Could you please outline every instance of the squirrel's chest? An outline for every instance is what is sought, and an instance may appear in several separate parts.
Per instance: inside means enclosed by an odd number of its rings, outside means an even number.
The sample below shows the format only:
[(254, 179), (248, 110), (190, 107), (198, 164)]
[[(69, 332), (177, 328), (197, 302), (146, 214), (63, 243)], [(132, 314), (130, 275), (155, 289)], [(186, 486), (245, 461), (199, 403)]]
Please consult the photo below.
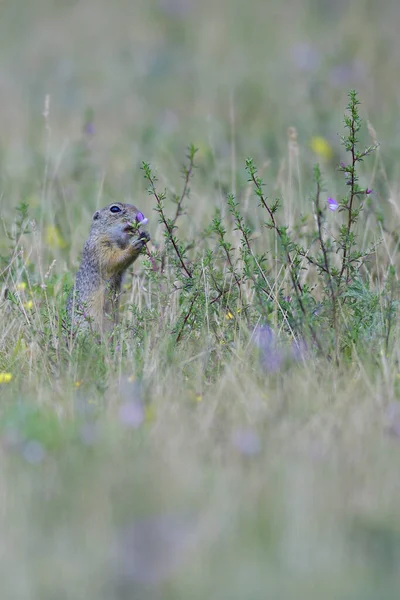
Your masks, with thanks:
[(119, 277), (117, 281), (111, 280), (107, 282), (102, 282), (94, 297), (93, 298), (92, 311), (97, 321), (101, 323), (102, 329), (107, 328), (107, 324), (111, 327), (117, 322), (118, 314), (119, 300), (121, 285), (121, 281)]

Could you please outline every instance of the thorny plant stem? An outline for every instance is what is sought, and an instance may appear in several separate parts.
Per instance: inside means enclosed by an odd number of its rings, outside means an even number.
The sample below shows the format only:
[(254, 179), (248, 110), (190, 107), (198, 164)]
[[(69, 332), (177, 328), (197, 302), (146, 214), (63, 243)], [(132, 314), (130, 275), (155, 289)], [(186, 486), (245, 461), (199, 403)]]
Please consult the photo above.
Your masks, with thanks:
[[(280, 230), (276, 222), (273, 211), (270, 208), (262, 192), (261, 184), (256, 177), (256, 170), (251, 171), (251, 178), (258, 191), (258, 196), (263, 206), (267, 211), (270, 217), (273, 228), (282, 242), (283, 240), (282, 232)], [(289, 251), (285, 248), (284, 244), (282, 244), (288, 264), (289, 265), (293, 283), (295, 288), (298, 287), (299, 291), (302, 292), (302, 287), (296, 275), (296, 284), (294, 284), (294, 279), (292, 275), (292, 271), (294, 267)]]
[(353, 219), (353, 212), (352, 214), (353, 202), (356, 194), (355, 177), (355, 167), (357, 162), (355, 140), (355, 120), (352, 114), (351, 123), (351, 128), (350, 126), (352, 144), (351, 149), (351, 157), (352, 165), (350, 181), (350, 196), (349, 203), (347, 208), (348, 212), (346, 242), (343, 250), (342, 265), (339, 277), (339, 286), (340, 286), (344, 272), (347, 267), (346, 282), (347, 285), (349, 281), (349, 266), (347, 258), (349, 247), (349, 241)]
[(176, 343), (178, 343), (179, 342), (181, 338), (186, 324), (192, 312), (195, 303), (201, 292), (197, 291), (193, 296), (193, 298), (189, 307), (189, 309), (185, 317), (181, 327), (176, 338)]
[(157, 209), (161, 217), (164, 226), (166, 230), (170, 241), (174, 249), (180, 263), (187, 276), (192, 280), (192, 273), (186, 265), (179, 249), (173, 235), (173, 227), (169, 224), (164, 212), (162, 200), (156, 189), (155, 182), (156, 181), (147, 165), (143, 165), (143, 169), (145, 173), (145, 176), (148, 181), (150, 185), (151, 191), (157, 203)]
[(318, 263), (315, 259), (309, 256), (309, 255), (304, 249), (298, 248), (297, 251), (300, 256), (304, 257), (307, 261), (307, 262), (321, 270), (325, 273), (328, 274), (328, 272), (326, 268), (323, 264)]
[(195, 168), (194, 161), (198, 149), (191, 146), (188, 153), (189, 165), (183, 167), (184, 179), (184, 185), (180, 196), (178, 201), (175, 215), (172, 221), (172, 228), (174, 228), (178, 218), (182, 213), (182, 206), (184, 199), (188, 193), (188, 186), (193, 174), (193, 169)]
[[(302, 287), (295, 272), (295, 268), (292, 259), (288, 250), (283, 243), (282, 243), (288, 265), (293, 288), (295, 292), (297, 301), (304, 318), (307, 318), (307, 313), (301, 297), (302, 291)], [(262, 205), (267, 211), (270, 217), (272, 226), (279, 238), (283, 242), (283, 236), (276, 222), (273, 212), (266, 201), (262, 190), (260, 181), (256, 177), (256, 169), (251, 168), (250, 173), (251, 179), (257, 189), (257, 193)], [(321, 353), (323, 352), (321, 344), (317, 335), (311, 323), (307, 323), (313, 340)]]
[[(336, 362), (338, 362), (338, 338), (337, 315), (337, 301), (333, 278), (330, 269), (328, 254), (324, 240), (322, 228), (322, 213), (320, 205), (320, 198), (321, 188), (320, 181), (317, 179), (317, 187), (315, 199), (316, 214), (317, 220), (318, 237), (323, 257), (323, 270), (326, 274), (331, 297), (332, 307), (332, 321), (335, 337), (335, 354)], [(320, 268), (322, 268), (321, 264)]]
[(224, 231), (216, 230), (220, 243), (220, 247), (222, 247), (235, 282), (238, 288), (240, 301), (242, 300), (241, 280), (237, 275), (233, 265), (229, 250), (226, 245), (224, 237)]
[[(236, 218), (236, 224), (238, 229), (241, 233), (245, 242), (247, 249), (249, 253), (254, 259), (254, 255), (251, 246), (250, 241), (241, 221), (241, 217)], [(260, 286), (259, 287), (260, 290), (265, 293), (269, 300), (272, 297), (269, 291)], [(263, 279), (265, 280), (265, 275), (262, 270), (259, 264), (257, 262), (257, 267)], [(254, 274), (251, 278), (254, 284), (256, 284)]]

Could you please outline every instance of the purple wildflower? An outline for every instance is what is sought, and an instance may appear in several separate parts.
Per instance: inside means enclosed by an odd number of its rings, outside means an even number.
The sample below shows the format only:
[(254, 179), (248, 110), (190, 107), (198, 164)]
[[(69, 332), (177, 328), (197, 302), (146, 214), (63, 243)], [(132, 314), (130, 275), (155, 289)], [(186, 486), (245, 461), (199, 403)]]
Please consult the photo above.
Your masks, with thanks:
[(146, 225), (148, 222), (148, 218), (144, 217), (143, 213), (139, 212), (136, 216), (136, 221), (137, 221), (139, 225)]
[(122, 404), (119, 409), (118, 414), (120, 422), (127, 428), (132, 428), (137, 429), (142, 423), (144, 419), (144, 411), (143, 407), (141, 403), (136, 401), (130, 401)]
[(25, 445), (22, 450), (22, 454), (26, 461), (33, 465), (38, 464), (43, 461), (46, 455), (46, 451), (40, 442), (36, 440), (29, 440)]
[(91, 121), (90, 121), (86, 123), (84, 127), (84, 133), (88, 136), (90, 137), (94, 135), (95, 134), (95, 130), (94, 123)]
[(255, 432), (250, 429), (245, 429), (243, 430), (239, 430), (234, 433), (232, 437), (232, 443), (235, 448), (242, 454), (248, 456), (253, 456), (259, 454), (261, 448), (261, 444), (259, 436)]
[(354, 76), (353, 69), (351, 64), (341, 64), (333, 67), (329, 74), (329, 80), (331, 84), (335, 87), (347, 86)]
[(349, 84), (356, 81), (360, 81), (365, 78), (365, 65), (360, 61), (355, 61), (348, 63), (344, 63), (336, 65), (331, 69), (329, 75), (328, 73), (328, 78), (332, 86), (337, 87), (348, 87)]
[(159, 584), (171, 577), (181, 566), (191, 550), (195, 548), (198, 541), (199, 531), (196, 519), (185, 515), (159, 514), (137, 519), (124, 530), (119, 538), (115, 556), (117, 572), (120, 580), (124, 582), (129, 587), (135, 583), (147, 585)]
[(292, 58), (295, 65), (300, 71), (309, 72), (313, 72), (317, 71), (320, 65), (321, 60), (320, 55), (317, 48), (311, 45), (306, 42), (301, 42), (294, 45), (291, 50)]
[(332, 198), (328, 198), (327, 202), (328, 204), (328, 208), (333, 212), (337, 210), (339, 206), (338, 202)]
[(367, 195), (371, 194), (373, 190), (368, 188), (367, 187), (365, 194), (366, 192), (366, 196)]
[(279, 347), (278, 348), (274, 334), (271, 328), (267, 325), (260, 325), (256, 327), (254, 334), (254, 342), (260, 351), (260, 359), (262, 367), (268, 372), (272, 373), (277, 371), (281, 368), (283, 361), (283, 355)]

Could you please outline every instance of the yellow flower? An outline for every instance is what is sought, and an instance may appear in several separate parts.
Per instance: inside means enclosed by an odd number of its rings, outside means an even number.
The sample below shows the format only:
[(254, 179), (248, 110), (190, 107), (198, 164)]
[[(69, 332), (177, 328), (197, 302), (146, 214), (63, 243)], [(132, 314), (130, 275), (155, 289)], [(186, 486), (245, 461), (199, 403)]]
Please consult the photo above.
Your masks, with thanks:
[(0, 384), (3, 383), (9, 383), (12, 379), (12, 374), (10, 373), (4, 372), (0, 372)]
[(333, 150), (331, 146), (328, 141), (324, 138), (320, 136), (313, 136), (310, 141), (310, 145), (313, 152), (321, 158), (325, 160), (331, 160), (333, 157)]
[(78, 388), (82, 385), (82, 381), (78, 381), (80, 380), (76, 381), (75, 380), (74, 385), (77, 389)]
[(226, 319), (230, 320), (234, 318), (234, 317), (231, 311), (228, 311), (225, 316)]
[(21, 291), (25, 290), (27, 286), (26, 282), (21, 282), (17, 284), (16, 285), (16, 289)]
[(154, 421), (156, 416), (156, 413), (154, 407), (150, 406), (147, 406), (145, 409), (145, 421), (148, 423), (150, 423)]
[(23, 305), (26, 310), (31, 310), (33, 307), (33, 301), (31, 300), (28, 301), (23, 304)]
[(51, 248), (58, 248), (62, 249), (66, 247), (66, 243), (57, 227), (53, 225), (46, 227), (45, 237), (45, 241), (47, 245)]
[(197, 393), (196, 392), (195, 397), (196, 402), (201, 402), (203, 398), (202, 395), (203, 394)]

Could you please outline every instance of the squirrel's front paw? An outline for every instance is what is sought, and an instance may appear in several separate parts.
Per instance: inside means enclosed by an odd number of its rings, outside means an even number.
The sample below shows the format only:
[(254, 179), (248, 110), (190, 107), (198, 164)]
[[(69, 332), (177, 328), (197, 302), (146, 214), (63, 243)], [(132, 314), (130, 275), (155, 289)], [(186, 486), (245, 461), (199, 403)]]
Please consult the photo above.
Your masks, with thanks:
[(143, 240), (145, 244), (146, 243), (149, 242), (151, 238), (148, 232), (146, 231), (142, 231), (139, 236), (139, 240)]
[(146, 231), (142, 231), (139, 236), (132, 244), (133, 247), (139, 251), (143, 249), (147, 242), (151, 240), (149, 233)]

